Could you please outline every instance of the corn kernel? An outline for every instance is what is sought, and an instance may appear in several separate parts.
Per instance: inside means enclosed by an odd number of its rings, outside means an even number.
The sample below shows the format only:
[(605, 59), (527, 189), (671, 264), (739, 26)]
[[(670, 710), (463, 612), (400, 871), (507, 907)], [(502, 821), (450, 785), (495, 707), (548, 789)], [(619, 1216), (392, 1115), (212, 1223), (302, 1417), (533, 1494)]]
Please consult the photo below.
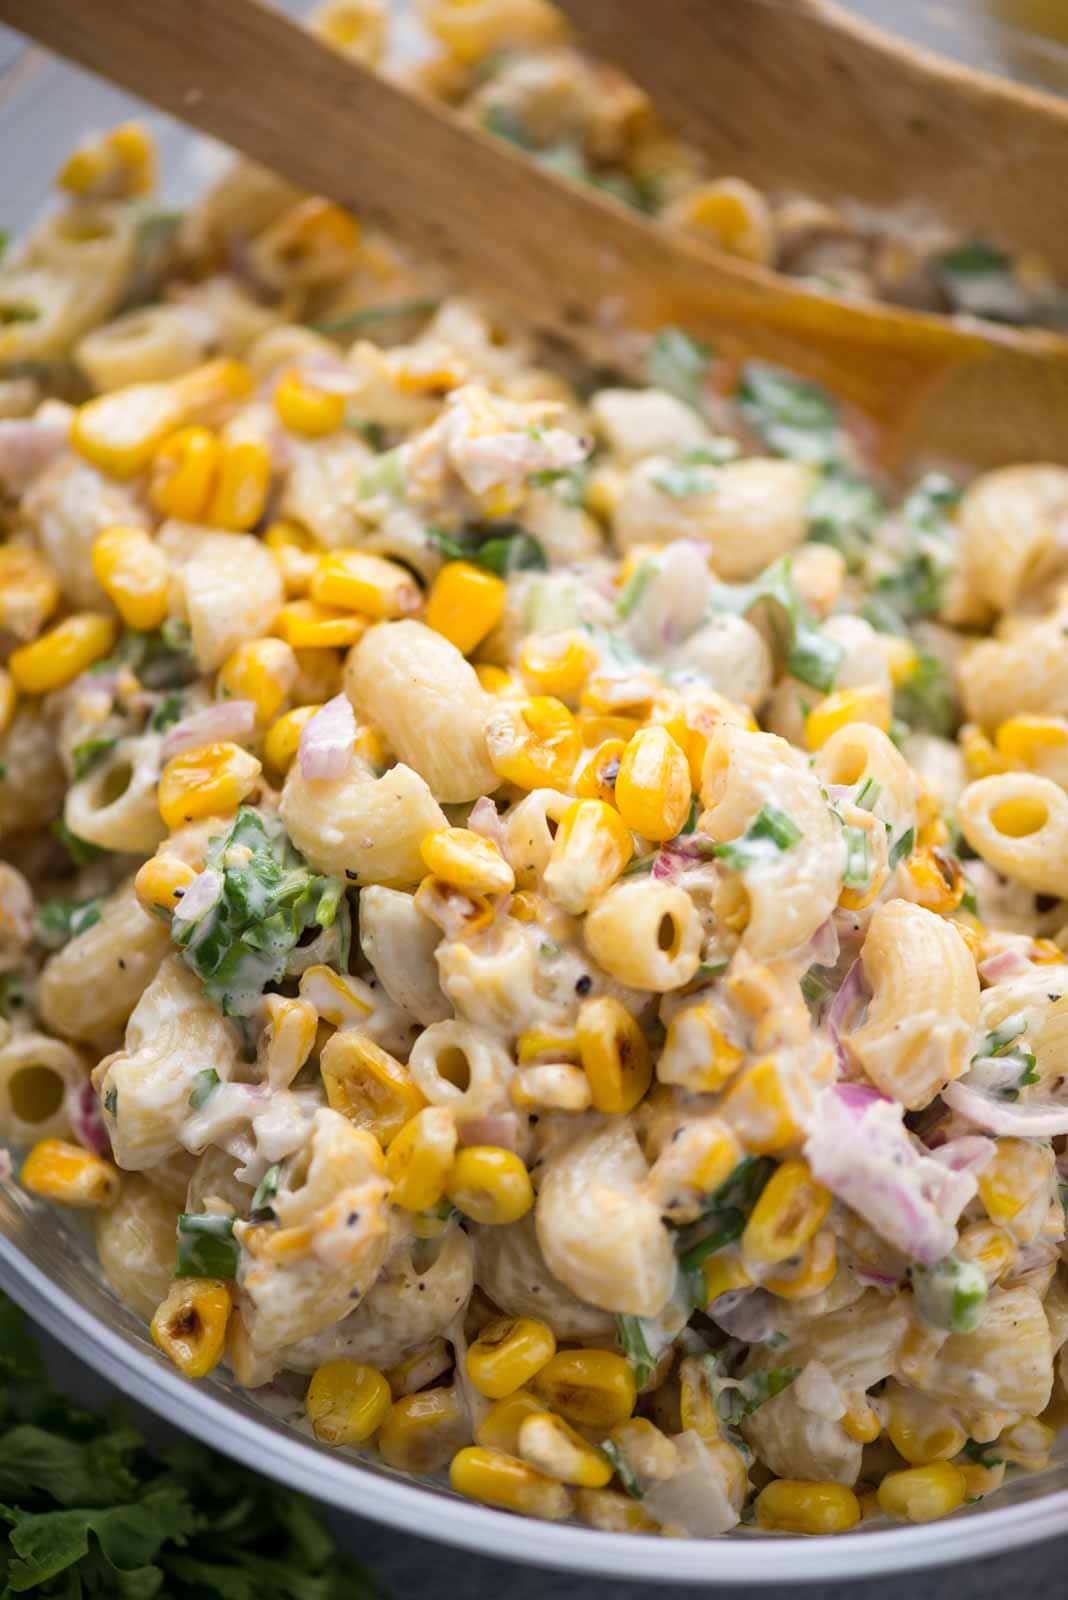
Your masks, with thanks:
[(879, 645), (887, 665), (892, 684), (895, 688), (900, 687), (915, 673), (918, 663), (918, 656), (915, 646), (906, 637), (890, 634), (879, 634), (878, 639)]
[(451, 1348), (444, 1339), (439, 1337), (431, 1340), (424, 1346), (394, 1366), (384, 1372), (394, 1399), (413, 1395), (453, 1369), (453, 1354)]
[(610, 1482), (613, 1475), (613, 1467), (605, 1454), (590, 1444), (566, 1422), (545, 1410), (527, 1418), (519, 1425), (519, 1456), (530, 1465), (556, 1480), (578, 1487), (603, 1488)]
[(713, 1002), (702, 1001), (676, 1012), (669, 1025), (663, 1050), (657, 1065), (657, 1077), (661, 1082), (685, 1088), (694, 1093), (718, 1093), (738, 1070), (744, 1059), (745, 1052), (725, 1037), (725, 1023)]
[(14, 682), (10, 673), (4, 668), (0, 668), (0, 736), (6, 733), (13, 721), (17, 700), (17, 695)]
[(494, 696), (508, 696), (522, 698), (524, 692), (522, 682), (506, 669), (488, 662), (472, 662), (480, 684), (485, 692)]
[(777, 1479), (766, 1485), (755, 1500), (756, 1523), (765, 1530), (798, 1534), (831, 1534), (849, 1531), (861, 1520), (860, 1504), (854, 1491), (840, 1483)]
[(563, 1485), (537, 1471), (519, 1459), (479, 1446), (470, 1446), (459, 1451), (453, 1459), (450, 1468), (450, 1483), (458, 1493), (487, 1504), (547, 1520), (562, 1520), (571, 1514), (573, 1500)]
[(357, 1126), (373, 1134), (385, 1148), (396, 1137), (407, 1122), (425, 1107), (426, 1102), (407, 1069), (367, 1036), (350, 1026), (332, 1035), (321, 1054), (320, 1067), (328, 1103)]
[(231, 1291), (225, 1282), (210, 1279), (184, 1278), (177, 1280), (154, 1314), (150, 1327), (151, 1336), (157, 1346), (187, 1378), (203, 1377), (217, 1365), (225, 1350), (227, 1327), (232, 1307)]
[(272, 472), (271, 458), (265, 445), (258, 440), (244, 439), (224, 444), (215, 483), (205, 514), (208, 523), (228, 531), (246, 531), (254, 527), (262, 517), (270, 488)]
[(507, 585), (495, 575), (464, 561), (454, 561), (443, 566), (433, 581), (427, 600), (425, 619), (427, 625), (447, 638), (465, 655), (469, 655), (487, 636), (503, 616), (507, 600)]
[(576, 697), (596, 663), (596, 655), (584, 636), (574, 631), (562, 631), (549, 634), (527, 636), (520, 649), (519, 667), (524, 681), (531, 694), (554, 696), (566, 701)]
[(799, 1140), (803, 1132), (792, 1111), (782, 1074), (776, 1062), (770, 1058), (754, 1063), (732, 1082), (728, 1089), (721, 1110), (747, 1149), (756, 1154), (774, 1153)]
[(357, 550), (335, 550), (321, 557), (312, 577), (310, 587), (311, 598), (321, 605), (356, 611), (374, 620), (393, 620), (407, 616), (418, 610), (422, 602), (421, 591), (409, 572), (398, 564), (376, 555)]
[(169, 386), (178, 396), (184, 420), (188, 422), (204, 423), (210, 421), (229, 409), (237, 401), (247, 398), (252, 388), (252, 376), (248, 369), (238, 360), (228, 357), (220, 357), (201, 365), (173, 380)]
[(615, 784), (626, 743), (622, 738), (608, 738), (599, 743), (575, 774), (575, 791), (580, 798), (597, 799), (611, 806), (614, 800)]
[(218, 688), (223, 697), (249, 701), (255, 706), (257, 720), (261, 725), (274, 721), (293, 689), (299, 670), (295, 654), (291, 646), (276, 637), (244, 641), (225, 661), (219, 671)]
[(50, 566), (37, 551), (20, 545), (0, 544), (0, 627), (21, 640), (32, 640), (56, 610), (60, 597), (60, 586)]
[(343, 393), (319, 387), (297, 369), (290, 369), (280, 379), (274, 391), (274, 404), (279, 417), (284, 425), (293, 432), (310, 437), (320, 437), (334, 432), (341, 427), (345, 417), (346, 399)]
[(522, 702), (504, 702), (488, 721), (486, 739), (491, 763), (500, 778), (526, 791), (546, 787), (567, 790), (580, 752), (580, 740), (574, 717), (563, 703), (551, 697), (536, 697)]
[(684, 752), (664, 728), (654, 724), (641, 730), (627, 743), (615, 784), (615, 801), (626, 825), (649, 840), (664, 841), (678, 834), (688, 818), (692, 796), (689, 766)]
[(155, 140), (141, 124), (131, 121), (118, 126), (102, 138), (84, 143), (69, 156), (56, 177), (57, 185), (68, 192), (85, 198), (108, 199), (128, 199), (150, 193), (155, 186), (156, 172)]
[(140, 867), (134, 880), (134, 889), (140, 904), (149, 913), (172, 912), (177, 908), (184, 893), (197, 877), (196, 871), (176, 856), (153, 856)]
[(262, 771), (260, 762), (241, 747), (228, 741), (218, 741), (180, 752), (164, 765), (158, 785), (159, 815), (172, 831), (187, 823), (211, 816), (230, 816), (256, 787)]
[(863, 1444), (872, 1443), (881, 1435), (882, 1425), (879, 1415), (868, 1402), (864, 1394), (858, 1391), (853, 1391), (846, 1394), (847, 1408), (841, 1419), (842, 1427), (849, 1437)]
[(732, 1131), (719, 1118), (702, 1116), (688, 1125), (681, 1126), (659, 1152), (649, 1174), (647, 1193), (654, 1197), (664, 1216), (675, 1224), (697, 1220), (703, 1200), (723, 1184), (742, 1158), (742, 1152)]
[(751, 1287), (753, 1280), (738, 1252), (730, 1249), (721, 1249), (706, 1258), (701, 1267), (704, 1286), (704, 1306), (709, 1308), (720, 1295)]
[(977, 1177), (979, 1196), (991, 1220), (996, 1223), (1008, 1223), (1025, 1210), (1039, 1188), (1047, 1183), (1052, 1162), (1048, 1148), (1015, 1138), (997, 1138), (994, 1157)]
[(587, 1111), (592, 1105), (592, 1094), (588, 1080), (581, 1068), (565, 1062), (541, 1062), (520, 1069), (513, 1078), (509, 1093), (512, 1102), (518, 1109), (534, 1111), (551, 1110), (569, 1112)]
[(528, 1416), (544, 1413), (544, 1404), (528, 1391), (520, 1389), (494, 1404), (475, 1428), (474, 1435), (476, 1444), (514, 1456), (518, 1454), (519, 1427)]
[(722, 1425), (709, 1380), (707, 1367), (692, 1357), (684, 1357), (679, 1366), (679, 1420), (683, 1429), (694, 1432), (709, 1446), (722, 1439)]
[(632, 1415), (637, 1397), (634, 1375), (629, 1363), (622, 1356), (599, 1348), (558, 1351), (536, 1375), (532, 1382), (533, 1391), (544, 1401), (545, 1405), (580, 1426), (607, 1429)]
[(637, 1500), (624, 1493), (610, 1489), (580, 1489), (575, 1494), (575, 1512), (579, 1519), (588, 1526), (606, 1532), (657, 1534), (660, 1530), (659, 1525)]
[(321, 605), (309, 599), (297, 599), (284, 604), (277, 614), (274, 623), (274, 632), (296, 649), (346, 648), (358, 642), (369, 626), (369, 619), (357, 613)]
[(160, 626), (168, 614), (169, 565), (163, 553), (141, 528), (113, 525), (101, 531), (93, 541), (91, 549), (92, 566), (95, 577), (114, 604), (128, 627), (141, 631), (152, 631)]
[(1068, 724), (1061, 718), (1021, 715), (1001, 723), (995, 734), (995, 746), (1000, 756), (1009, 764), (1018, 764), (1033, 770), (1040, 762), (1043, 755), (1068, 745)]
[(837, 1266), (837, 1249), (835, 1236), (830, 1230), (821, 1230), (806, 1245), (798, 1262), (786, 1264), (763, 1277), (762, 1286), (770, 1293), (787, 1300), (798, 1300), (812, 1297), (827, 1288), (834, 1277)]
[(468, 1349), (466, 1364), (468, 1377), (480, 1393), (494, 1400), (501, 1400), (526, 1384), (556, 1352), (556, 1340), (551, 1328), (543, 1322), (521, 1317), (497, 1319), (486, 1326)]
[(422, 841), (419, 851), (428, 870), (445, 882), (468, 894), (482, 895), (505, 894), (514, 887), (515, 879), (513, 871), (494, 842), (469, 829), (457, 827), (447, 827), (428, 834)]
[[(610, 715), (580, 710), (575, 719), (583, 748), (593, 749), (609, 741), (617, 741), (620, 747), (618, 754), (620, 758), (627, 743), (639, 730), (642, 724), (637, 717)], [(614, 797), (614, 784), (617, 772), (611, 774), (612, 794), (600, 796), (611, 801)]]
[(267, 731), (264, 743), (264, 754), (266, 762), (274, 771), (282, 774), (286, 773), (297, 755), (301, 733), (305, 725), (321, 709), (321, 705), (304, 705), (285, 713), (273, 723)]
[(299, 523), (288, 519), (280, 519), (271, 523), (264, 534), (264, 542), (278, 565), (287, 597), (301, 597), (307, 595), (322, 555), (321, 547), (313, 535)]
[(575, 916), (586, 912), (616, 881), (633, 856), (633, 840), (627, 824), (615, 809), (600, 799), (579, 799), (569, 806), (558, 824), (544, 878), (546, 890), (555, 903)]
[(890, 706), (888, 697), (882, 689), (870, 686), (832, 692), (817, 704), (805, 719), (805, 738), (810, 750), (819, 750), (838, 729), (854, 723), (864, 723), (876, 726), (886, 734), (890, 729)]
[(317, 1438), (333, 1446), (357, 1446), (366, 1442), (375, 1432), (391, 1407), (392, 1399), (389, 1385), (384, 1377), (372, 1367), (346, 1359), (334, 1359), (319, 1366), (311, 1378), (305, 1398), (305, 1407)]
[(763, 1264), (775, 1265), (799, 1253), (818, 1230), (829, 1212), (832, 1197), (829, 1191), (815, 1180), (806, 1162), (800, 1159), (791, 1159), (778, 1166), (761, 1193), (751, 1213), (742, 1237), (742, 1249), (746, 1259)]
[(980, 1499), (1001, 1487), (1005, 1477), (1006, 1465), (1004, 1461), (999, 1461), (991, 1466), (984, 1466), (980, 1463), (964, 1461), (957, 1464), (965, 1481), (966, 1501), (969, 1503)]
[(962, 1450), (967, 1440), (967, 1434), (955, 1417), (928, 1394), (891, 1381), (887, 1388), (886, 1397), (889, 1410), (887, 1430), (890, 1441), (904, 1460), (914, 1467), (949, 1460)]
[(41, 695), (69, 684), (96, 661), (105, 658), (114, 648), (117, 632), (116, 625), (111, 617), (98, 613), (84, 612), (67, 617), (31, 643), (18, 648), (9, 656), (8, 667), (16, 687), (25, 694)]
[(956, 858), (937, 848), (916, 848), (902, 865), (908, 881), (909, 897), (925, 908), (940, 915), (948, 915), (959, 906), (967, 887), (960, 865)]
[(466, 1409), (453, 1388), (440, 1387), (424, 1390), (395, 1401), (380, 1425), (377, 1443), (383, 1461), (393, 1468), (417, 1474), (434, 1473), (446, 1466), (457, 1449), (469, 1435)]
[(161, 515), (195, 522), (204, 521), (222, 457), (222, 447), (218, 436), (210, 429), (195, 425), (179, 429), (163, 440), (153, 455), (148, 493), (151, 503)]
[(583, 1002), (579, 1012), (576, 1032), (582, 1066), (589, 1082), (594, 1108), (609, 1114), (626, 1114), (640, 1102), (649, 1088), (652, 1072), (650, 1050), (639, 1025), (618, 999), (605, 996)]
[(23, 1164), (20, 1180), (24, 1188), (44, 1198), (75, 1208), (96, 1208), (110, 1206), (118, 1197), (120, 1181), (118, 1172), (111, 1163), (75, 1144), (59, 1139), (40, 1140), (32, 1149)]
[(446, 1193), (453, 1205), (476, 1222), (491, 1225), (503, 1225), (517, 1221), (532, 1208), (534, 1196), (528, 1172), (519, 1157), (511, 1151), (498, 1147), (472, 1145), (459, 1151), (446, 1184)]
[(978, 778), (1002, 773), (1008, 770), (1009, 764), (998, 752), (987, 734), (975, 724), (965, 724), (960, 730), (959, 743), (967, 771), (971, 777)]
[(990, 1222), (974, 1222), (961, 1229), (954, 1253), (962, 1260), (971, 1262), (979, 1266), (991, 1287), (1011, 1270), (1017, 1260), (1018, 1246), (1006, 1230)]
[(184, 408), (177, 385), (161, 383), (141, 383), (114, 390), (91, 399), (77, 409), (71, 427), (71, 446), (94, 466), (114, 477), (125, 479), (133, 477), (148, 467), (163, 441), (184, 419)]
[(1004, 1460), (1030, 1471), (1038, 1471), (1047, 1464), (1056, 1439), (1056, 1433), (1054, 1429), (1034, 1416), (1024, 1416), (1004, 1429), (999, 1435), (996, 1444), (996, 1454)]
[(406, 1122), (390, 1143), (386, 1159), (386, 1172), (393, 1185), (390, 1199), (393, 1204), (414, 1213), (430, 1210), (440, 1202), (455, 1157), (457, 1138), (454, 1120), (450, 1112), (442, 1107), (429, 1106), (418, 1112)]
[(878, 1502), (885, 1514), (914, 1523), (924, 1523), (945, 1516), (963, 1503), (966, 1491), (965, 1479), (959, 1468), (945, 1461), (886, 1474), (878, 1488)]

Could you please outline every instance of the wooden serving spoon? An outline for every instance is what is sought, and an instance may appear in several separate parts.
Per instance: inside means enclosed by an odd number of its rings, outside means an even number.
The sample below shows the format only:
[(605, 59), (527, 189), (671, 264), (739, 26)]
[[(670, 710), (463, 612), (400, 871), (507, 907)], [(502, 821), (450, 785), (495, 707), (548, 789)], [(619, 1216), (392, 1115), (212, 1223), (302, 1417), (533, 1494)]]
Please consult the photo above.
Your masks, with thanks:
[(730, 357), (755, 354), (822, 381), (884, 427), (884, 458), (891, 465), (932, 453), (984, 463), (1041, 458), (1068, 462), (1068, 340), (1046, 333), (943, 318), (824, 294), (691, 242), (597, 194), (549, 175), (519, 152), (348, 59), (258, 0), (0, 0), (0, 18), (296, 182), (378, 221), (510, 311), (603, 356), (607, 339), (625, 351), (627, 331), (678, 324)]

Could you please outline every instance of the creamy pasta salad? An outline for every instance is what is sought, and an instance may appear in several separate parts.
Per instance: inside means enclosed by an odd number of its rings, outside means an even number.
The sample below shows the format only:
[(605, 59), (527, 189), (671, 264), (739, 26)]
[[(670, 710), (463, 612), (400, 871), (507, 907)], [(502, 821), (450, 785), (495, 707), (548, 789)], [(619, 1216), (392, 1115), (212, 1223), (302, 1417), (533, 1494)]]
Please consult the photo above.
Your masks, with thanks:
[(675, 328), (647, 342), (643, 382), (586, 375), (447, 286), (339, 209), (238, 165), (184, 218), (152, 208), (152, 142), (131, 123), (76, 150), (59, 176), (64, 202), (0, 268), (0, 1129), (9, 1180), (36, 1198), (90, 1211), (102, 1273), (189, 1379), (220, 1369), (323, 1440), (517, 1512), (615, 1530), (714, 1537), (736, 1527), (833, 1534), (874, 1516), (926, 1522), (1046, 1463), (1066, 1401), (1065, 1144), (1068, 1124), (1068, 469), (1037, 463), (888, 484), (873, 467), (870, 433), (822, 391), (766, 364), (731, 366)]

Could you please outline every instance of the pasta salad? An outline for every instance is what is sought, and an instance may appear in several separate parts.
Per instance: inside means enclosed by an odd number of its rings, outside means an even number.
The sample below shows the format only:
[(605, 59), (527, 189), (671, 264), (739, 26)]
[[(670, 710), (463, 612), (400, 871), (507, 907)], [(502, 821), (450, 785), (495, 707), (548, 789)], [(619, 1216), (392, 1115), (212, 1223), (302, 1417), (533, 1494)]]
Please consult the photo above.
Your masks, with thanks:
[(221, 1368), (332, 1447), (357, 1450), (499, 1508), (613, 1530), (715, 1537), (747, 1522), (769, 1531), (835, 1534), (874, 1516), (926, 1522), (1047, 1463), (1066, 1402), (1065, 1137), (1068, 1133), (1068, 470), (1042, 463), (885, 483), (866, 427), (821, 390), (767, 364), (731, 365), (671, 327), (644, 349), (644, 382), (591, 374), (467, 298), (339, 209), (238, 164), (183, 218), (151, 208), (152, 141), (131, 123), (76, 150), (59, 177), (65, 200), (0, 267), (0, 1124), (7, 1182), (90, 1215), (102, 1273), (189, 1379)]

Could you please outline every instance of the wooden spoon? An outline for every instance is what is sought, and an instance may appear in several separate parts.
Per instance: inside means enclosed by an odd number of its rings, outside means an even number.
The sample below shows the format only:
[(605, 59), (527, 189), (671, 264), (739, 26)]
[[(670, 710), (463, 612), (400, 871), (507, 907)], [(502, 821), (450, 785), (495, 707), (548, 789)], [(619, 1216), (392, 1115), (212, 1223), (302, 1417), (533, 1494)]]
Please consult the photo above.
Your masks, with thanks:
[(825, 295), (690, 242), (590, 191), (549, 176), (525, 156), (341, 55), (257, 0), (0, 0), (0, 18), (300, 184), (384, 223), (400, 238), (456, 270), (460, 279), (529, 321), (603, 354), (607, 335), (615, 349), (627, 350), (626, 332), (677, 323), (731, 357), (755, 354), (816, 378), (884, 425), (888, 465), (922, 454), (952, 454), (978, 463), (1043, 458), (1068, 462), (1068, 341), (1047, 333), (952, 320)]

